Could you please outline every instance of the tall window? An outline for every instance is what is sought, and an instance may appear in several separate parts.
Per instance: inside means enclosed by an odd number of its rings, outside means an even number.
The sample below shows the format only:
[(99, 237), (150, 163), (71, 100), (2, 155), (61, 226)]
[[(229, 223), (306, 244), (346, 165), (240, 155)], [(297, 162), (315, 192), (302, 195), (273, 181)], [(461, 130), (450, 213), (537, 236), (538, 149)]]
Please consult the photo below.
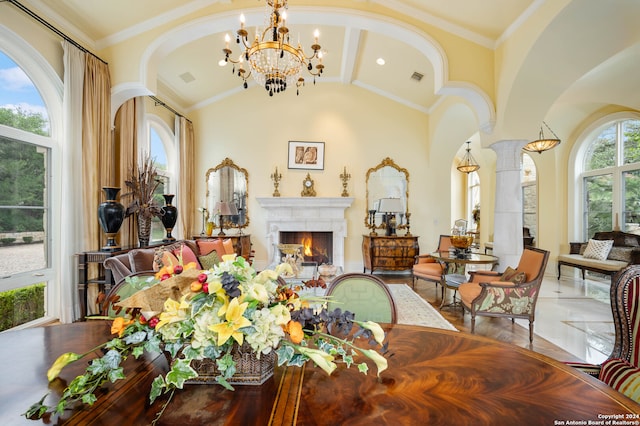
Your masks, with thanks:
[[(174, 163), (176, 162), (171, 160), (176, 157), (173, 151), (174, 143), (173, 138), (173, 134), (166, 124), (157, 117), (150, 115), (147, 118), (148, 126), (148, 151), (154, 160), (161, 182), (157, 188), (155, 194), (156, 202), (161, 206), (165, 204), (163, 194), (175, 194), (175, 182)], [(151, 241), (160, 241), (165, 237), (166, 232), (159, 217), (152, 218)]]
[(537, 172), (535, 164), (531, 156), (525, 153), (522, 153), (521, 161), (522, 161), (521, 174), (522, 198), (523, 226), (529, 228), (530, 234), (535, 237), (537, 233), (538, 207), (537, 180)]
[(640, 119), (623, 119), (605, 124), (592, 133), (586, 141), (588, 145), (584, 157), (582, 178), (584, 199), (583, 204), (584, 239), (592, 237), (595, 232), (608, 231), (617, 225), (625, 232), (640, 233)]
[(51, 143), (49, 136), (50, 126), (46, 108), (38, 90), (22, 68), (4, 53), (0, 51), (0, 259), (0, 276), (7, 279), (0, 280), (0, 331), (20, 325), (45, 316), (47, 283), (44, 272), (51, 267), (49, 232), (50, 227), (50, 173)]
[[(468, 193), (467, 217), (470, 225), (468, 229), (474, 229), (479, 233), (480, 219), (480, 180), (477, 172), (472, 172), (467, 175)], [(474, 220), (477, 216), (478, 220)]]

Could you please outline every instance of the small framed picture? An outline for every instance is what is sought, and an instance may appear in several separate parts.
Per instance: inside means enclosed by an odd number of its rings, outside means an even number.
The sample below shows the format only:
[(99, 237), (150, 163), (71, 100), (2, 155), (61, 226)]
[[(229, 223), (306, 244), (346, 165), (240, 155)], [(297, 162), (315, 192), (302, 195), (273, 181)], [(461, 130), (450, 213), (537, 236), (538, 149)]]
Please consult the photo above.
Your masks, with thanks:
[(324, 169), (324, 142), (315, 142), (289, 141), (288, 150), (288, 169), (299, 169), (322, 170)]

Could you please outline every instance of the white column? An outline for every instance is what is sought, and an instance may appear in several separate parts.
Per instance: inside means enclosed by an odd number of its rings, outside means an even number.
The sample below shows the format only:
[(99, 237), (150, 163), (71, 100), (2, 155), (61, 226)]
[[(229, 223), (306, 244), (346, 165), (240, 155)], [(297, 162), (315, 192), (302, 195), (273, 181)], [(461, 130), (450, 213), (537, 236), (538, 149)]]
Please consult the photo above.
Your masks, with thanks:
[(520, 260), (523, 248), (522, 229), (523, 225), (522, 218), (521, 158), (521, 150), (526, 144), (527, 140), (502, 140), (489, 146), (497, 153), (494, 221), (493, 254), (499, 258), (498, 270), (501, 271), (510, 266), (515, 268)]

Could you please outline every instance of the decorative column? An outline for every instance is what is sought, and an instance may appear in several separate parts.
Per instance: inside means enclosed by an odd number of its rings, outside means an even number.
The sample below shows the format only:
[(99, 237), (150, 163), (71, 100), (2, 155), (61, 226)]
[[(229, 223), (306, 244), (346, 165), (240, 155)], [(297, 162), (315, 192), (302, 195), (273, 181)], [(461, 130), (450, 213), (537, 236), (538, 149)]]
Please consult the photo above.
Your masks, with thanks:
[(520, 259), (523, 248), (522, 229), (523, 225), (522, 216), (521, 159), (521, 150), (527, 142), (526, 140), (502, 140), (489, 146), (497, 153), (494, 221), (493, 254), (499, 258), (498, 270), (503, 271), (507, 266), (516, 267)]

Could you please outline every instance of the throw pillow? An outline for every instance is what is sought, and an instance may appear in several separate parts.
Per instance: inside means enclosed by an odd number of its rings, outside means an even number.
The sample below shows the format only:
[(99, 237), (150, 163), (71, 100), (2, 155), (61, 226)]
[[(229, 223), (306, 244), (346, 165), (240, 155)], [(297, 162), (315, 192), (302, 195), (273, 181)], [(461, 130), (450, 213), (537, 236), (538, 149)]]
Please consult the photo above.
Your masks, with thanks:
[(199, 239), (196, 241), (200, 255), (206, 255), (215, 250), (218, 254), (219, 253), (225, 254), (223, 243), (221, 239)]
[(599, 379), (618, 391), (637, 402), (640, 402), (640, 369), (636, 367), (624, 360), (620, 359), (611, 359), (603, 362), (600, 373)]
[(176, 265), (179, 263), (177, 258), (173, 254), (170, 250), (159, 249), (155, 251), (153, 265), (153, 270), (156, 272), (166, 265)]
[(217, 265), (220, 261), (220, 259), (216, 250), (212, 251), (208, 254), (203, 256), (199, 256), (198, 258), (203, 269), (207, 270), (212, 268)]
[(583, 255), (585, 258), (589, 258), (599, 260), (606, 260), (613, 245), (614, 240), (598, 240), (590, 239), (585, 250)]
[(232, 240), (228, 238), (222, 241), (224, 249), (224, 253), (227, 254), (231, 254), (235, 253), (235, 249), (234, 249)]
[(526, 281), (526, 274), (523, 272), (519, 272), (511, 267), (507, 267), (507, 268), (503, 273), (499, 281), (510, 281), (516, 284), (520, 284)]
[(179, 248), (173, 250), (173, 254), (180, 260), (181, 258), (183, 266), (193, 262), (196, 264), (196, 268), (200, 266), (200, 264), (197, 257), (193, 251), (188, 245), (183, 245)]

